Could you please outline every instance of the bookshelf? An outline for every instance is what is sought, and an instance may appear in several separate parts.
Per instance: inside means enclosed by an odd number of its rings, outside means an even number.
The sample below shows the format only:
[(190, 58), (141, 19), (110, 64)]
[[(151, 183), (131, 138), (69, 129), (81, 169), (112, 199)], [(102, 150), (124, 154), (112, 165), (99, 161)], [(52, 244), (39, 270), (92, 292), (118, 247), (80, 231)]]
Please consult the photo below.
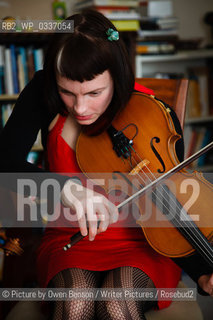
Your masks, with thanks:
[[(0, 50), (1, 48), (0, 56), (1, 54), (0, 65), (2, 71), (3, 69), (3, 74), (1, 74), (0, 85), (0, 121), (1, 119), (0, 129), (2, 129), (6, 122), (9, 116), (14, 104), (18, 97), (20, 92), (26, 85), (32, 77), (35, 71), (41, 69), (43, 57), (43, 52), (46, 48), (47, 44), (51, 39), (53, 34), (35, 33), (37, 34), (29, 33), (8, 33), (10, 34), (0, 33)], [(11, 78), (13, 83), (12, 84), (12, 92), (9, 88), (5, 78), (8, 71), (6, 64), (5, 53), (6, 48), (11, 50), (11, 45), (13, 45), (15, 50), (15, 66), (17, 74), (17, 78), (14, 80), (14, 74), (13, 69)], [(40, 132), (36, 141), (36, 143), (30, 151), (40, 153), (43, 149), (40, 140)], [(16, 81), (19, 89), (17, 93), (14, 89), (15, 88), (14, 81)], [(41, 54), (38, 61), (38, 54), (36, 58), (37, 53)], [(9, 60), (12, 67), (12, 58)]]
[[(24, 228), (11, 228), (7, 228), (7, 237), (19, 238), (21, 243), (22, 248), (24, 248), (24, 253), (21, 257), (15, 256), (7, 257), (4, 261), (1, 255), (0, 260), (0, 264), (4, 263), (4, 267), (0, 266), (0, 270), (3, 272), (1, 285), (4, 287), (29, 287), (34, 284), (36, 278), (35, 263), (35, 254), (34, 254), (40, 240), (42, 231), (40, 229)], [(11, 48), (9, 47), (12, 43), (16, 48), (21, 47), (25, 50), (29, 47), (38, 49), (39, 48), (45, 50), (46, 46), (52, 37), (52, 34), (33, 34), (31, 33), (27, 34), (22, 33), (10, 34), (4, 34), (0, 33), (0, 46)], [(0, 99), (0, 132), (3, 126), (2, 121), (3, 111), (8, 105), (8, 109), (13, 106), (17, 99), (22, 88), (18, 91), (20, 92), (9, 94), (1, 90)], [(40, 140), (40, 131), (38, 137), (28, 156), (27, 161), (32, 162), (39, 166), (43, 166), (43, 151)], [(16, 217), (16, 197), (14, 193), (7, 190), (1, 190), (1, 199), (7, 198), (8, 203), (11, 203), (11, 208), (10, 213), (12, 217)], [(6, 304), (1, 302), (0, 306), (0, 319), (3, 320), (10, 309), (14, 306), (14, 302), (10, 302)], [(28, 73), (28, 82), (36, 70), (32, 69), (31, 77)], [(18, 274), (18, 277), (13, 277), (12, 274)], [(29, 61), (27, 61), (26, 66), (28, 68)], [(26, 81), (23, 85), (24, 87), (27, 83)], [(28, 266), (26, 268), (26, 261)], [(15, 267), (16, 271), (14, 271), (14, 265)], [(1, 79), (4, 81), (3, 76)]]
[(19, 94), (15, 94), (11, 95), (7, 94), (1, 94), (0, 97), (0, 103), (3, 102), (16, 101), (17, 97), (18, 99)]
[[(213, 73), (212, 63), (213, 65), (213, 49), (201, 49), (197, 50), (193, 50), (181, 51), (174, 54), (150, 55), (136, 55), (135, 62), (136, 67), (135, 71), (136, 77), (142, 77), (153, 78), (157, 76), (158, 78), (169, 77), (183, 77), (191, 79), (189, 86), (186, 110), (186, 117), (184, 129), (185, 153), (185, 157), (188, 157), (200, 149), (206, 144), (213, 140), (213, 112), (212, 85)], [(207, 155), (193, 164), (190, 169), (206, 172), (213, 171), (213, 153), (210, 151)], [(193, 69), (197, 72), (197, 87), (193, 87), (191, 83), (194, 81), (190, 74)]]
[(194, 118), (187, 118), (185, 121), (185, 125), (200, 124), (206, 125), (205, 124), (213, 122), (213, 115), (211, 116), (202, 117)]
[(202, 65), (206, 62), (204, 60), (208, 58), (213, 58), (213, 49), (205, 49), (201, 50), (192, 50), (184, 51), (173, 54), (167, 55), (168, 54), (162, 55), (136, 55), (135, 62), (136, 67), (135, 71), (136, 77), (147, 77), (147, 74), (151, 74), (157, 71), (163, 72), (176, 71), (176, 70), (180, 72), (183, 70), (185, 73), (186, 67), (193, 65)]

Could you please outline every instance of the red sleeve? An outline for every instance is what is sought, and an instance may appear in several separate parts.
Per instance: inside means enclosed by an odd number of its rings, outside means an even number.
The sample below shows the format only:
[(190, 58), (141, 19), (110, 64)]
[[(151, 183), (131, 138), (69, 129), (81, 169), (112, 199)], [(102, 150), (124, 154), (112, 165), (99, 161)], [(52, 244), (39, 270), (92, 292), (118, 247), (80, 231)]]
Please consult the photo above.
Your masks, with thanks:
[(145, 93), (149, 95), (155, 95), (153, 90), (150, 89), (145, 87), (145, 86), (139, 84), (135, 82), (134, 89), (143, 93)]

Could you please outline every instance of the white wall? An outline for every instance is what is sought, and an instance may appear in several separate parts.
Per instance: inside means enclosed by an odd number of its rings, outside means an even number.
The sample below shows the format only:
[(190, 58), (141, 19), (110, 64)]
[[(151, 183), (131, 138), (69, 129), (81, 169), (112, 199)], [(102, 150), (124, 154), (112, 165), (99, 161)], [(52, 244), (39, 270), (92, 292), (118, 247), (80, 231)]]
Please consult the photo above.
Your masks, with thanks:
[(180, 37), (185, 39), (190, 38), (206, 38), (208, 41), (210, 38), (210, 27), (204, 24), (203, 19), (206, 12), (213, 11), (213, 0), (174, 0), (174, 13), (180, 20), (180, 27), (179, 31)]

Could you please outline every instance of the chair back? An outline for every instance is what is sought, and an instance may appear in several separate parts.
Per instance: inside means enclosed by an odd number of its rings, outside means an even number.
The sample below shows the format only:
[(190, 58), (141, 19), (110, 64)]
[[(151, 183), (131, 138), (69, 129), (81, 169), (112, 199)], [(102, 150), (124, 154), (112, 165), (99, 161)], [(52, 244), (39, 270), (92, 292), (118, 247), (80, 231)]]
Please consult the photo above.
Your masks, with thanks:
[(186, 106), (187, 93), (189, 81), (186, 79), (166, 79), (144, 78), (136, 78), (136, 82), (144, 86), (153, 90), (155, 94), (155, 96), (171, 106), (176, 113), (181, 125), (181, 126), (183, 130), (184, 124), (184, 120), (185, 116)]

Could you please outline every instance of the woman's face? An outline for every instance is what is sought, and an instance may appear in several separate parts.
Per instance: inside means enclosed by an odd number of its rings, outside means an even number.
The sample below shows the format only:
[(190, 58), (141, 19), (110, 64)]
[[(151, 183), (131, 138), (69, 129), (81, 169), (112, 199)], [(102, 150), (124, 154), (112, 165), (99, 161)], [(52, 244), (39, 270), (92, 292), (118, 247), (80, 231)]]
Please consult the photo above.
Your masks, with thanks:
[(68, 112), (73, 116), (78, 123), (82, 125), (89, 125), (96, 121), (104, 112), (107, 108), (111, 100), (113, 95), (114, 89), (113, 81), (111, 77), (110, 72), (107, 70), (101, 74), (96, 76), (93, 80), (81, 82), (71, 80), (61, 76), (57, 76), (57, 83), (60, 96), (64, 103)]

